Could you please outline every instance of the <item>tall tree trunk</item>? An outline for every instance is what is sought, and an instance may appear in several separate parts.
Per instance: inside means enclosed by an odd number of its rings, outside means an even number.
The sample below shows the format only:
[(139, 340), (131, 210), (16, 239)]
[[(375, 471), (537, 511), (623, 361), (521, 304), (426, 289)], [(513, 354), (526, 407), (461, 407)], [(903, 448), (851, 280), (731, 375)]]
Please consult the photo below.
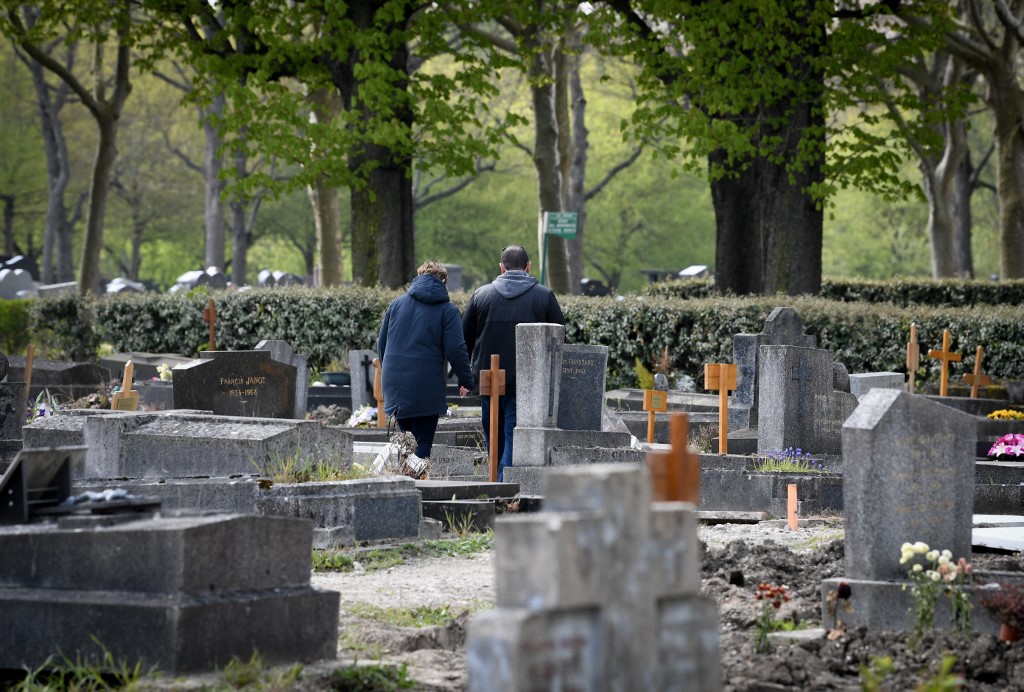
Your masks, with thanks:
[(1021, 126), (1021, 115), (1024, 111), (1024, 98), (1016, 84), (1015, 76), (1008, 68), (986, 76), (990, 83), (989, 98), (995, 118), (997, 183), (1000, 212), (999, 226), (1000, 266), (1000, 276), (1003, 280), (1024, 278), (1024, 131)]
[[(251, 239), (250, 228), (247, 222), (246, 203), (240, 196), (233, 195), (229, 203), (231, 211), (232, 245), (232, 259), (231, 270), (232, 282), (237, 288), (247, 284), (247, 254)], [(241, 181), (248, 175), (247, 164), (248, 160), (246, 151), (244, 146), (240, 146), (235, 150), (234, 161), (236, 179)], [(248, 135), (244, 127), (239, 133), (239, 137), (243, 139)], [(252, 204), (257, 205), (258, 201), (254, 200)]]
[[(539, 212), (562, 212), (562, 179), (559, 149), (558, 115), (556, 107), (556, 90), (552, 82), (555, 73), (552, 53), (548, 50), (537, 50), (531, 60), (530, 75), (534, 121), (535, 141), (533, 157), (538, 183)], [(541, 234), (538, 240), (541, 261), (547, 274), (546, 281), (556, 292), (565, 293), (568, 288), (568, 279), (564, 243), (560, 238), (548, 237), (546, 259), (544, 255), (544, 238)]]
[(225, 95), (221, 92), (216, 95), (212, 103), (201, 110), (204, 138), (204, 160), (203, 171), (205, 187), (204, 220), (205, 224), (204, 267), (214, 267), (223, 271), (225, 264), (226, 226), (224, 205), (221, 197), (225, 184), (220, 175), (223, 167), (223, 157), (221, 151), (223, 141), (214, 120), (223, 116), (226, 100)]
[[(343, 281), (343, 261), (341, 243), (341, 215), (337, 189), (329, 183), (325, 175), (318, 175), (314, 185), (307, 188), (313, 212), (316, 231), (316, 263), (312, 272), (315, 285), (322, 286), (340, 285)], [(340, 111), (341, 105), (336, 97), (325, 89), (318, 89), (309, 94), (314, 116), (318, 122), (329, 122), (334, 120)]]
[(579, 71), (580, 55), (577, 51), (571, 58), (569, 74), (569, 88), (572, 118), (572, 154), (567, 199), (567, 210), (578, 212), (577, 234), (575, 238), (567, 243), (569, 258), (568, 266), (569, 278), (569, 286), (573, 294), (579, 294), (583, 272), (583, 255), (586, 208), (585, 183), (589, 143), (589, 132), (586, 127), (586, 102)]
[(79, 273), (79, 290), (84, 293), (92, 291), (99, 294), (101, 277), (99, 267), (102, 246), (105, 214), (109, 188), (109, 183), (116, 156), (117, 117), (105, 111), (97, 119), (99, 134), (90, 189), (90, 195), (85, 236), (82, 249)]
[(14, 195), (0, 195), (0, 200), (4, 205), (3, 224), (4, 246), (4, 255), (11, 256), (15, 254), (14, 229), (15, 198)]
[(368, 177), (367, 184), (351, 192), (352, 255), (353, 277), (360, 285), (371, 286), (379, 284), (397, 289), (415, 277), (415, 260), (413, 230), (413, 204), (412, 181), (408, 174), (412, 162), (398, 158), (388, 148), (366, 144), (359, 156), (353, 157), (353, 163), (358, 167), (371, 162), (375, 166)]
[[(739, 171), (733, 176), (713, 177), (710, 186), (716, 222), (716, 261), (715, 282), (717, 291), (722, 294), (732, 293), (740, 295), (760, 293), (763, 285), (762, 260), (764, 253), (764, 243), (759, 215), (760, 205), (755, 193), (758, 189), (758, 177), (755, 163), (749, 168)], [(716, 169), (727, 165), (727, 153), (718, 149), (709, 156), (709, 168)]]
[[(956, 268), (956, 275), (961, 278), (973, 279), (975, 275), (974, 271), (972, 245), (972, 231), (973, 217), (971, 203), (973, 189), (972, 180), (974, 172), (969, 147), (957, 168), (953, 199), (954, 215), (954, 256)], [(966, 122), (960, 121), (955, 125), (963, 129), (964, 142), (966, 140)]]

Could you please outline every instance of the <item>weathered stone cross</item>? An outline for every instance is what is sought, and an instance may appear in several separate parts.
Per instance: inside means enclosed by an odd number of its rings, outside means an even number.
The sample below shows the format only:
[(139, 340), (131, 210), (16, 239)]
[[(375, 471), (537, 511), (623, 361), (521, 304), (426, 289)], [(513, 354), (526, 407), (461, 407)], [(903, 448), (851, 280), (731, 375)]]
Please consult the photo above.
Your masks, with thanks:
[(930, 349), (927, 356), (941, 360), (940, 389), (939, 393), (941, 397), (947, 396), (949, 371), (949, 362), (961, 362), (961, 353), (950, 352), (950, 340), (951, 338), (949, 329), (945, 329), (943, 333), (943, 338), (941, 350)]
[(364, 354), (362, 359), (359, 363), (363, 368), (364, 379), (367, 393), (373, 393), (374, 381), (370, 374), (370, 366), (374, 364), (374, 359), (371, 359), (368, 354)]
[(806, 392), (806, 386), (812, 377), (813, 373), (807, 366), (805, 358), (801, 356), (797, 367), (794, 371), (791, 379), (798, 381), (798, 409), (797, 418), (805, 418), (807, 401)]

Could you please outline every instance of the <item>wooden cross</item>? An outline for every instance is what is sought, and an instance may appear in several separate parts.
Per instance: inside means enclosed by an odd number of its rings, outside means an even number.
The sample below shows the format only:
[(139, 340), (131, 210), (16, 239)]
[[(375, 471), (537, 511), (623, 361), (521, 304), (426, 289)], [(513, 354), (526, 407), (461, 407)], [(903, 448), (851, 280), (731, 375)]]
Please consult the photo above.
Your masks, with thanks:
[(964, 375), (963, 379), (964, 383), (970, 385), (970, 398), (977, 398), (978, 394), (979, 388), (991, 384), (991, 380), (989, 376), (981, 372), (984, 352), (983, 346), (979, 345), (976, 351), (976, 357), (973, 374)]
[(111, 403), (111, 409), (119, 411), (136, 411), (138, 407), (139, 395), (139, 391), (132, 391), (134, 366), (129, 359), (124, 367), (121, 389), (112, 396)]
[(652, 500), (661, 502), (666, 501), (672, 502), (677, 501), (691, 502), (696, 506), (699, 502), (700, 470), (700, 460), (698, 455), (690, 451), (688, 443), (688, 415), (684, 413), (673, 413), (670, 419), (671, 451), (648, 451), (647, 462), (652, 482)]
[(647, 440), (648, 443), (653, 443), (655, 439), (655, 413), (667, 411), (667, 392), (660, 390), (644, 390), (643, 409), (649, 413), (648, 419)]
[(728, 392), (737, 389), (737, 368), (736, 364), (712, 363), (706, 363), (704, 367), (705, 390), (719, 390), (719, 454), (727, 454), (728, 442)]
[(217, 315), (215, 303), (214, 299), (211, 298), (203, 312), (203, 321), (209, 325), (209, 334), (208, 351), (215, 351), (215, 326)]
[(505, 395), (505, 371), (499, 368), (500, 358), (499, 354), (491, 354), (491, 370), (480, 370), (480, 395), (490, 397), (489, 432), (489, 480), (493, 483), (498, 482), (498, 470), (499, 466), (498, 453), (498, 432), (499, 396)]
[(386, 428), (386, 414), (384, 408), (384, 397), (382, 387), (382, 368), (380, 358), (373, 358), (372, 363), (375, 369), (372, 388), (377, 407), (377, 428)]
[(787, 484), (787, 519), (788, 527), (793, 531), (797, 530), (799, 525), (798, 514), (798, 506), (797, 489), (799, 487), (795, 484)]
[(33, 365), (35, 349), (34, 344), (29, 344), (27, 348), (26, 364), (24, 373), (25, 387), (25, 397), (26, 395), (25, 407), (27, 408), (31, 400), (30, 391)]
[(916, 323), (911, 323), (910, 340), (906, 347), (906, 366), (908, 374), (908, 393), (914, 394), (915, 384), (916, 372), (920, 365), (920, 346), (917, 339), (917, 330)]
[(932, 349), (928, 351), (928, 356), (932, 358), (940, 359), (942, 363), (941, 367), (940, 384), (940, 396), (947, 396), (948, 387), (949, 367), (949, 362), (960, 362), (962, 357), (960, 353), (955, 353), (950, 351), (950, 333), (949, 329), (945, 329), (943, 333), (942, 350), (936, 350)]

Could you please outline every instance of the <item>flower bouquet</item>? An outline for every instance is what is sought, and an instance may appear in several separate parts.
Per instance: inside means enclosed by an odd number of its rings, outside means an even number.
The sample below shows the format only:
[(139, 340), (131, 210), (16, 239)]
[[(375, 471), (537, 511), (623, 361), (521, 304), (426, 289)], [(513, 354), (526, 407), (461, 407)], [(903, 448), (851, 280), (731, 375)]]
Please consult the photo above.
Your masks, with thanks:
[(1024, 461), (1024, 434), (1014, 433), (1010, 433), (1002, 436), (992, 445), (988, 452), (988, 457), (995, 460), (1014, 461)]

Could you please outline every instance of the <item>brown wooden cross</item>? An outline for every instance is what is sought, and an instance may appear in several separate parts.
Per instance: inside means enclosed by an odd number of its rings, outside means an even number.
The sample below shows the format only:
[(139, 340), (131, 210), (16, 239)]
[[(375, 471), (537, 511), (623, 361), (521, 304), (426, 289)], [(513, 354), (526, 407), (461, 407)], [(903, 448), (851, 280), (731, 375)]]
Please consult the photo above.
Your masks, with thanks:
[(647, 462), (652, 482), (652, 501), (684, 501), (699, 505), (700, 471), (700, 460), (698, 455), (690, 451), (688, 443), (688, 415), (684, 413), (673, 413), (670, 420), (671, 451), (648, 451)]
[(385, 402), (382, 387), (382, 366), (379, 358), (374, 358), (372, 364), (375, 369), (373, 381), (373, 394), (376, 401), (377, 409), (377, 428), (385, 428), (387, 425), (387, 415), (384, 409)]
[(982, 363), (984, 352), (983, 346), (979, 345), (976, 351), (976, 357), (973, 374), (963, 375), (963, 382), (971, 387), (970, 394), (970, 398), (978, 398), (979, 387), (991, 384), (991, 380), (989, 376), (982, 373)]
[(134, 368), (133, 364), (129, 359), (124, 367), (121, 389), (112, 396), (111, 403), (111, 409), (121, 411), (136, 411), (138, 407), (139, 396), (139, 392), (132, 390)]
[(945, 329), (943, 333), (942, 349), (938, 350), (932, 349), (928, 351), (928, 356), (932, 358), (940, 359), (942, 363), (941, 367), (940, 382), (940, 396), (947, 396), (948, 387), (949, 367), (949, 362), (960, 362), (962, 357), (960, 353), (955, 353), (950, 351), (950, 333), (949, 329)]
[(203, 321), (209, 325), (209, 334), (208, 351), (215, 351), (215, 326), (217, 317), (217, 313), (214, 299), (211, 298), (203, 312)]
[(715, 363), (706, 363), (704, 367), (705, 390), (719, 390), (719, 454), (727, 454), (728, 444), (728, 392), (737, 389), (737, 368), (735, 364)]
[(29, 344), (27, 348), (26, 362), (24, 374), (25, 386), (25, 395), (26, 397), (25, 406), (26, 408), (31, 400), (30, 391), (35, 348), (34, 344)]
[(788, 484), (787, 489), (787, 519), (788, 527), (793, 531), (797, 530), (799, 526), (798, 513), (798, 499), (797, 494), (798, 486), (795, 484)]
[(490, 397), (489, 432), (489, 480), (493, 483), (498, 482), (498, 432), (499, 396), (505, 395), (505, 370), (499, 369), (500, 359), (499, 354), (491, 354), (491, 370), (480, 370), (480, 395)]
[(648, 443), (653, 443), (655, 439), (655, 413), (658, 413), (667, 411), (667, 392), (660, 390), (644, 390), (643, 409), (649, 413), (648, 419), (647, 440)]
[(917, 330), (916, 323), (912, 323), (910, 331), (910, 340), (906, 347), (906, 366), (908, 374), (908, 384), (907, 382), (908, 393), (914, 394), (915, 384), (916, 372), (920, 365), (920, 346), (917, 339)]

